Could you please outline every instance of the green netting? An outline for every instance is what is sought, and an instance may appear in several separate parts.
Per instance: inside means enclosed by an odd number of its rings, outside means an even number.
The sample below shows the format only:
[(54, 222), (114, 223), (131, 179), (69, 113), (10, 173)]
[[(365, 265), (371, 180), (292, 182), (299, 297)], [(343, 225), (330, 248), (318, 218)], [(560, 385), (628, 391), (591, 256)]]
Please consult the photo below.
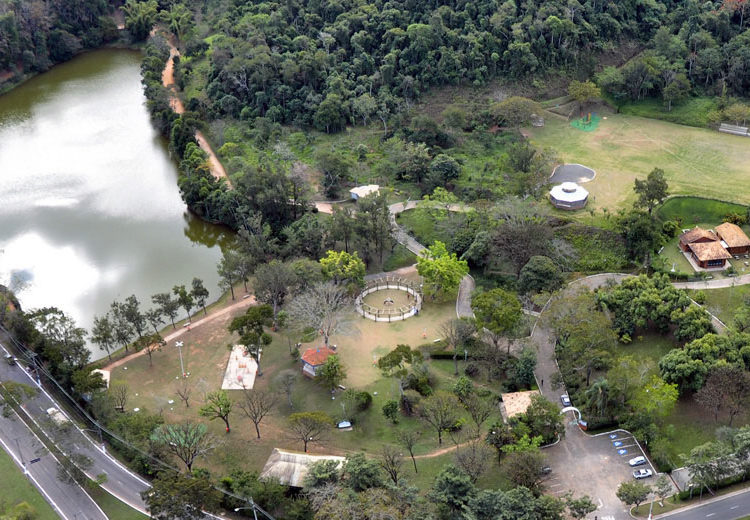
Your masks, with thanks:
[(594, 113), (592, 113), (589, 120), (588, 116), (581, 118), (573, 120), (570, 124), (575, 128), (583, 131), (590, 132), (596, 130), (601, 120), (601, 117)]

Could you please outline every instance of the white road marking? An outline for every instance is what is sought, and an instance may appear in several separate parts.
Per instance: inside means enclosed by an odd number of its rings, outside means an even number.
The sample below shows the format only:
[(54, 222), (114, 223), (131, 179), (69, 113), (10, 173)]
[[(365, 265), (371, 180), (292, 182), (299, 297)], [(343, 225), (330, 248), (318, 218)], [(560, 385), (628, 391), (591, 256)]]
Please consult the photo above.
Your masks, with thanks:
[(730, 507), (730, 510), (733, 510), (738, 508), (740, 506), (734, 506)]
[(706, 517), (710, 517), (715, 515), (715, 513), (709, 513), (711, 514), (707, 514)]
[(602, 500), (600, 499), (598, 499), (599, 503), (599, 508), (602, 508), (604, 505)]

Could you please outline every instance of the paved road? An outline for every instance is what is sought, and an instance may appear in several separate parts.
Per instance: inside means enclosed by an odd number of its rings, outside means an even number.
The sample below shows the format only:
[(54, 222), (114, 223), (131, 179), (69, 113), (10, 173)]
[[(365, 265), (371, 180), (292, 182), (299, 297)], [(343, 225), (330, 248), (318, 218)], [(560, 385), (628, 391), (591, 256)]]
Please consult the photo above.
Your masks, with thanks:
[[(53, 438), (59, 448), (66, 453), (75, 453), (84, 455), (92, 459), (92, 466), (87, 472), (88, 476), (95, 479), (98, 475), (105, 474), (108, 480), (101, 486), (106, 490), (119, 499), (145, 514), (145, 506), (140, 496), (140, 492), (149, 488), (149, 483), (129, 470), (118, 461), (102, 451), (101, 447), (76, 425), (64, 432), (59, 432), (50, 421), (46, 410), (52, 407), (61, 408), (42, 387), (37, 397), (29, 399), (24, 402), (23, 407), (37, 424)], [(36, 386), (32, 378), (20, 365), (10, 366), (3, 362), (0, 366), (0, 380), (6, 381), (10, 380)], [(0, 345), (0, 350), (4, 350), (4, 346)]]
[[(40, 491), (47, 501), (61, 518), (68, 520), (79, 519), (106, 520), (106, 516), (94, 501), (78, 484), (64, 482), (58, 479), (58, 473), (61, 467), (57, 460), (18, 416), (14, 413), (7, 418), (0, 414), (0, 445), (13, 459), (22, 471), (24, 464), (28, 471), (27, 476)], [(3, 497), (10, 500), (15, 497)], [(31, 463), (32, 459), (37, 462)]]
[[(750, 491), (744, 491), (724, 497), (719, 497), (699, 506), (680, 510), (662, 515), (655, 515), (653, 519), (659, 519), (663, 518), (671, 520), (736, 520), (744, 517), (750, 514)], [(658, 509), (658, 505), (653, 506)]]

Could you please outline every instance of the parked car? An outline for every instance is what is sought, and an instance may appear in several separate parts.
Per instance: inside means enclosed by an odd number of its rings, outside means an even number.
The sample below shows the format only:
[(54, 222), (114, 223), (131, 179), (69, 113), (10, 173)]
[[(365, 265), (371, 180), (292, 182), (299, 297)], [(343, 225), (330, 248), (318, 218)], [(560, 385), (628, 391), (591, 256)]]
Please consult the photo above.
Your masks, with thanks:
[(551, 472), (552, 471), (550, 466), (546, 465), (541, 468), (541, 474), (546, 475), (550, 474)]
[(52, 408), (47, 409), (47, 413), (51, 420), (59, 427), (66, 427), (71, 424), (69, 419), (64, 415), (55, 407), (50, 407)]
[(633, 472), (633, 475), (635, 479), (642, 479), (651, 477), (653, 474), (651, 470), (649, 469), (640, 469)]
[(642, 465), (647, 463), (646, 458), (643, 456), (639, 456), (629, 460), (629, 465), (634, 467), (637, 466)]
[(564, 407), (565, 406), (571, 406), (571, 402), (567, 394), (564, 394), (560, 396), (561, 401)]
[(7, 354), (3, 356), (5, 360), (8, 365), (15, 365), (16, 363), (16, 358), (9, 354)]

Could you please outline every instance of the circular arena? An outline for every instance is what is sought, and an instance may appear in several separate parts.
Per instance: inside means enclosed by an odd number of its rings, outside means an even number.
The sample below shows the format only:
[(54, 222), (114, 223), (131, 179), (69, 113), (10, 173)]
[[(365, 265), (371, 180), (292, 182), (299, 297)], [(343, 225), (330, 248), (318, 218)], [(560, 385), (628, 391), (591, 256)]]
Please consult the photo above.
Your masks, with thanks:
[(355, 300), (355, 310), (365, 318), (378, 322), (385, 322), (400, 321), (418, 314), (422, 306), (421, 286), (407, 280), (397, 277), (386, 276), (367, 282), (364, 289)]
[(592, 181), (597, 173), (592, 169), (580, 164), (563, 164), (557, 166), (554, 170), (550, 178), (550, 183), (562, 183), (566, 182), (581, 183)]

